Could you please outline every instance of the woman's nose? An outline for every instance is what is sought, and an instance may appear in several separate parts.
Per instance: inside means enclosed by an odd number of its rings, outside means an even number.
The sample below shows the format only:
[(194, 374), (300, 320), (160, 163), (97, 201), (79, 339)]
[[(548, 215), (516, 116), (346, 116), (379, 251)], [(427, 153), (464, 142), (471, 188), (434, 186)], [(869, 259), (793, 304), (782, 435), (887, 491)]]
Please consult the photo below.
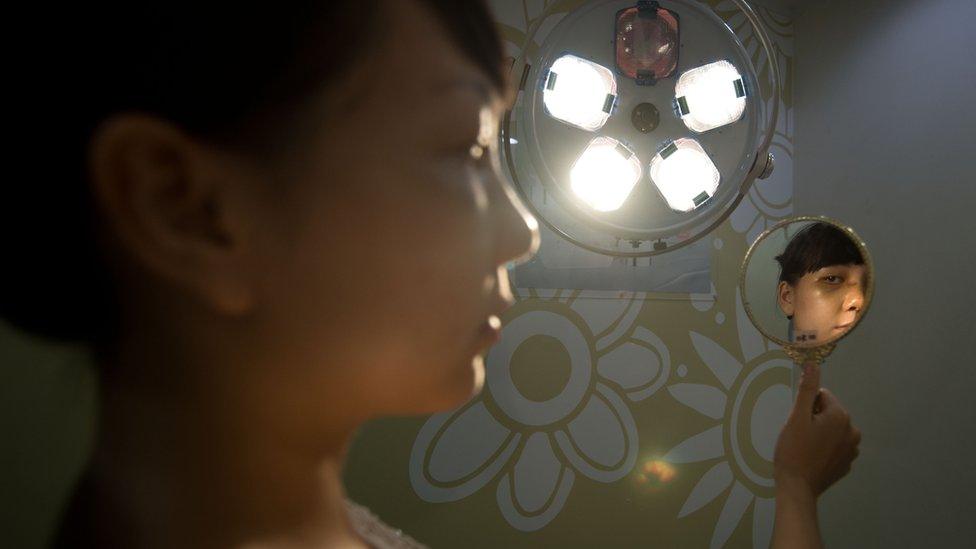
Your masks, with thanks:
[(496, 263), (500, 265), (510, 262), (521, 262), (529, 259), (538, 249), (540, 240), (538, 222), (528, 210), (510, 184), (500, 174), (496, 174), (491, 186), (492, 190), (490, 194), (493, 227), (496, 237)]
[(863, 289), (859, 285), (852, 288), (845, 297), (845, 310), (861, 311), (864, 299)]

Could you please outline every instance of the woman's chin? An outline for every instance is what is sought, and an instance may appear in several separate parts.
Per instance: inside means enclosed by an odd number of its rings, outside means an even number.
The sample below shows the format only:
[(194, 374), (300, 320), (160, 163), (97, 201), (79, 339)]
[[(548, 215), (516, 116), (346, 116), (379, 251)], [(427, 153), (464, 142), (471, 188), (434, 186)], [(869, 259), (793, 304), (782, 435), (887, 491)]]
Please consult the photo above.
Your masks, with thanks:
[(465, 404), (480, 392), (484, 384), (485, 374), (483, 357), (479, 355), (474, 357), (468, 362), (467, 367), (459, 366), (440, 384), (436, 391), (432, 391), (428, 398), (422, 404), (421, 414), (431, 414), (453, 410)]

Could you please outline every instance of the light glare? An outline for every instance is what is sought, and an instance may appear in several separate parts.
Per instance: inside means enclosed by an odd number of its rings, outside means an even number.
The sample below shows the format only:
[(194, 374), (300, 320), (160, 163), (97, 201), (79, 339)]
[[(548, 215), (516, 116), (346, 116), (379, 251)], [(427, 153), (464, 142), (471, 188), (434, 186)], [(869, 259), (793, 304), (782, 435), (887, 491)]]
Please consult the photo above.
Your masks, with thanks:
[(548, 113), (555, 118), (571, 125), (590, 131), (594, 131), (602, 127), (609, 117), (610, 107), (616, 95), (616, 84), (614, 76), (610, 70), (602, 66), (572, 55), (564, 55), (556, 60), (550, 68), (543, 93), (543, 101)]
[(682, 120), (688, 128), (695, 132), (700, 133), (733, 123), (742, 117), (746, 105), (744, 85), (740, 74), (734, 66), (727, 61), (718, 61), (688, 71), (681, 75), (676, 85), (675, 92)]
[(692, 139), (683, 138), (675, 141), (652, 159), (650, 166), (650, 177), (664, 199), (673, 210), (680, 212), (689, 212), (701, 205), (714, 195), (720, 180), (720, 173), (698, 142)]
[(641, 174), (640, 162), (630, 149), (612, 138), (598, 137), (591, 142), (574, 164), (570, 172), (571, 188), (578, 197), (595, 210), (604, 212), (617, 210), (621, 207), (635, 186)]

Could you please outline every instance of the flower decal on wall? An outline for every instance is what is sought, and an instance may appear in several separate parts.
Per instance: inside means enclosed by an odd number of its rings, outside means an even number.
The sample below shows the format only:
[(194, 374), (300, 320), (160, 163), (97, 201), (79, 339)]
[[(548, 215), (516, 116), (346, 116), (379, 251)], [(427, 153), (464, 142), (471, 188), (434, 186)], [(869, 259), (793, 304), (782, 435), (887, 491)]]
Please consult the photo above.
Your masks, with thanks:
[(415, 492), (426, 501), (443, 502), (460, 500), (492, 484), (501, 514), (512, 527), (525, 531), (537, 530), (549, 524), (561, 511), (578, 476), (604, 483), (617, 481), (632, 471), (637, 457), (638, 433), (627, 402), (645, 399), (663, 386), (670, 374), (670, 358), (666, 345), (645, 327), (635, 327), (635, 320), (644, 300), (642, 294), (607, 297), (600, 292), (574, 292), (562, 298), (560, 292), (537, 294), (516, 304), (505, 316), (501, 340), (486, 357), (486, 384), (480, 395), (457, 411), (432, 416), (420, 430), (411, 453), (410, 476)]
[(769, 547), (774, 515), (774, 489), (772, 462), (776, 439), (789, 410), (792, 398), (790, 383), (792, 364), (775, 345), (768, 344), (749, 322), (737, 292), (736, 311), (742, 361), (710, 338), (690, 331), (693, 347), (718, 384), (679, 383), (668, 386), (668, 392), (680, 403), (717, 422), (706, 430), (688, 438), (669, 451), (664, 460), (671, 463), (696, 463), (716, 460), (695, 485), (678, 514), (678, 519), (692, 514), (716, 499), (725, 498), (711, 538), (710, 547), (722, 547), (752, 505), (753, 548)]

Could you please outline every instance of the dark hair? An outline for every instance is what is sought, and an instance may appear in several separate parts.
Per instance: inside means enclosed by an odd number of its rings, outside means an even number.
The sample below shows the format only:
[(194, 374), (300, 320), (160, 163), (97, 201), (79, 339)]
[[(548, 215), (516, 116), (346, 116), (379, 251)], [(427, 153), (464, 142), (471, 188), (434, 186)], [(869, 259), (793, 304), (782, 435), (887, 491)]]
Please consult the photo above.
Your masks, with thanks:
[(838, 265), (864, 265), (864, 259), (859, 249), (850, 237), (842, 230), (833, 225), (822, 222), (815, 222), (802, 229), (793, 236), (782, 254), (775, 257), (781, 268), (779, 281), (795, 285), (801, 277), (827, 266)]
[[(178, 1), (162, 3), (97, 3), (57, 8), (58, 14), (37, 16), (44, 24), (38, 42), (53, 39), (29, 64), (25, 87), (51, 95), (27, 99), (32, 118), (25, 125), (26, 139), (39, 158), (31, 158), (31, 177), (15, 185), (28, 196), (6, 200), (19, 220), (9, 246), (4, 246), (4, 286), (0, 295), (0, 316), (22, 329), (47, 337), (103, 343), (115, 334), (118, 309), (112, 280), (96, 239), (96, 220), (88, 183), (86, 160), (88, 142), (95, 127), (113, 113), (135, 110), (164, 118), (192, 135), (223, 143), (245, 136), (248, 144), (271, 146), (262, 140), (274, 125), (285, 124), (311, 93), (342, 79), (373, 44), (383, 40), (383, 26), (392, 24), (379, 0), (327, 0), (278, 3), (214, 3)], [(507, 84), (502, 62), (503, 49), (485, 1), (420, 0), (437, 18), (464, 55), (476, 64), (503, 94)], [(44, 120), (32, 116), (46, 116), (58, 125), (41, 128)]]

